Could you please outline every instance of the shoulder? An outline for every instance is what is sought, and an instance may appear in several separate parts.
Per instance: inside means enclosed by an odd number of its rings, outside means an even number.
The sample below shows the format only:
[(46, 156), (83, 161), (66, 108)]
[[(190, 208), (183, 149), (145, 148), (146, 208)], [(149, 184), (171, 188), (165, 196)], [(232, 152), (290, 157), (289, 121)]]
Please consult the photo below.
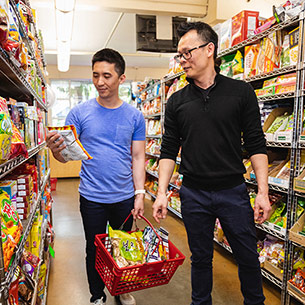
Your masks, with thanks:
[(123, 107), (124, 105), (124, 112), (127, 113), (129, 114), (127, 115), (138, 117), (142, 116), (142, 112), (140, 110), (133, 106), (125, 102), (122, 103), (124, 103)]

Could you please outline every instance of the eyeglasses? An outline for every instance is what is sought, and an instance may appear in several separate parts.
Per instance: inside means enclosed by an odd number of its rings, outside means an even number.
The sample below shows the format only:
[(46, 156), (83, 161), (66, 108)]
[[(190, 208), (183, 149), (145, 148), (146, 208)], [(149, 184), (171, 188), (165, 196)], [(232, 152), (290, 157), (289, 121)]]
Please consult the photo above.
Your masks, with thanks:
[(175, 56), (174, 55), (174, 59), (175, 59), (178, 64), (179, 62), (180, 64), (182, 56), (185, 60), (189, 60), (192, 56), (192, 53), (191, 52), (197, 49), (207, 46), (210, 42), (208, 42), (206, 43), (201, 45), (188, 50), (188, 51), (185, 52), (181, 54), (179, 54)]

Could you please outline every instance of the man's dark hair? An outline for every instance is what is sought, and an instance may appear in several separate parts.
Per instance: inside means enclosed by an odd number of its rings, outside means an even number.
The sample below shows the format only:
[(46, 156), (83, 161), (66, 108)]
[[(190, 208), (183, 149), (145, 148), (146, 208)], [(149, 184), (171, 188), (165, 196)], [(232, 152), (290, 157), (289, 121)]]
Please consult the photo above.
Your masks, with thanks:
[(123, 58), (120, 53), (112, 49), (108, 48), (105, 48), (95, 53), (92, 58), (92, 69), (96, 62), (100, 62), (104, 61), (106, 62), (115, 64), (115, 70), (118, 74), (120, 77), (125, 71), (125, 62)]
[(182, 22), (184, 23), (180, 23), (177, 29), (177, 34), (178, 32), (179, 39), (187, 33), (192, 30), (196, 30), (198, 35), (202, 40), (204, 42), (211, 42), (213, 43), (215, 48), (213, 57), (215, 61), (217, 57), (218, 40), (218, 36), (211, 26), (203, 22)]

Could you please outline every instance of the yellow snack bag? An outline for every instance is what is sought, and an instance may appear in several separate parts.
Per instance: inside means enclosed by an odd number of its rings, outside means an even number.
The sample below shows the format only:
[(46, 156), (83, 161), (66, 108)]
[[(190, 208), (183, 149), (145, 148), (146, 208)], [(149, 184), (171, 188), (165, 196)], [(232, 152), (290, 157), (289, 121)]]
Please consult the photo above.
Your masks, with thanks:
[(79, 140), (78, 141), (76, 129), (74, 125), (66, 125), (68, 126), (58, 127), (48, 127), (49, 132), (50, 131), (57, 131), (61, 136), (64, 140), (64, 142), (66, 146), (67, 147), (60, 152), (65, 160), (65, 161), (82, 160), (88, 160), (93, 158), (89, 155), (89, 154), (84, 148)]

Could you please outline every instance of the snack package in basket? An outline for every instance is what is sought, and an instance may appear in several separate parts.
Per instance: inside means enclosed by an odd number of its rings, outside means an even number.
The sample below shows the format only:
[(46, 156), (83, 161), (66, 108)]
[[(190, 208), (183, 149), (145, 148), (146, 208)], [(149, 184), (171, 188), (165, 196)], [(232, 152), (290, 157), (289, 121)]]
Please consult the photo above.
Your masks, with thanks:
[(154, 231), (150, 226), (146, 226), (143, 232), (143, 238), (144, 250), (146, 262), (155, 262), (163, 260), (169, 258), (168, 237), (168, 233), (164, 228), (160, 228), (157, 232), (161, 238), (162, 242), (159, 239), (159, 238)]
[(112, 254), (117, 264), (120, 268), (145, 263), (144, 256), (144, 249), (142, 241), (142, 232), (140, 231), (134, 232), (130, 234), (126, 232), (119, 230), (113, 230), (109, 225), (108, 227), (109, 237), (111, 242), (112, 248)]
[(79, 140), (78, 141), (76, 129), (74, 125), (66, 125), (68, 126), (58, 127), (48, 127), (49, 132), (50, 131), (57, 131), (61, 136), (64, 140), (64, 142), (66, 146), (66, 148), (61, 151), (61, 153), (65, 161), (82, 160), (87, 160), (92, 159), (92, 158), (84, 148)]

